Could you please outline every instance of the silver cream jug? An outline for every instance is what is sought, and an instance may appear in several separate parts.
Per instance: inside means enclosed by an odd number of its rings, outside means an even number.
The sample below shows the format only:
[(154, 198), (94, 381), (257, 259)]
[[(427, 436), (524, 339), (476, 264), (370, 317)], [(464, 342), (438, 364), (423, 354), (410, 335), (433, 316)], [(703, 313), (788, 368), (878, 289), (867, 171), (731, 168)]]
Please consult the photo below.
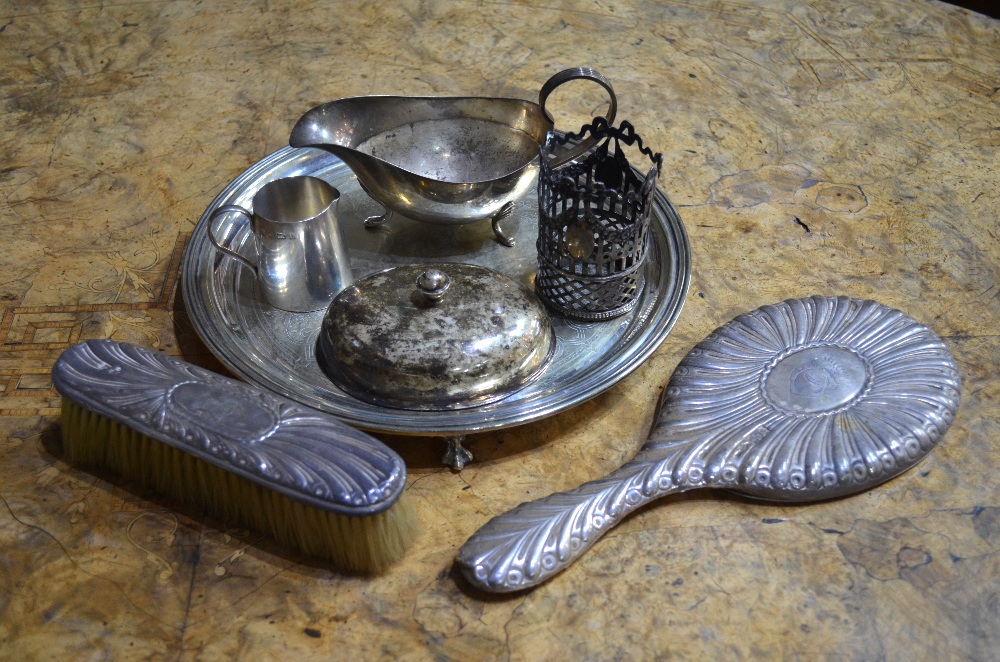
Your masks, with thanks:
[[(213, 212), (208, 225), (209, 238), (217, 249), (236, 259), (255, 272), (259, 291), (264, 301), (273, 307), (292, 312), (307, 312), (327, 307), (336, 294), (352, 282), (350, 266), (338, 223), (337, 210), (340, 194), (338, 190), (323, 180), (307, 175), (272, 180), (257, 191), (253, 198), (251, 210), (235, 205), (222, 205)], [(256, 263), (220, 242), (211, 229), (216, 218), (229, 213), (243, 214), (249, 218), (256, 252)]]

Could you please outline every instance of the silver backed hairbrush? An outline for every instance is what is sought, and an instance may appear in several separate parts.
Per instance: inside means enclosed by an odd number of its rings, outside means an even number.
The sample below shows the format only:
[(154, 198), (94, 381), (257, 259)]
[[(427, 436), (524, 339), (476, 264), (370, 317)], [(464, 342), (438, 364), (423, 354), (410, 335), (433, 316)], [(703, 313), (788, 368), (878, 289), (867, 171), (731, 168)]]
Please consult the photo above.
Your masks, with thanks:
[(129, 479), (193, 505), (204, 506), (215, 516), (271, 535), (281, 543), (349, 570), (375, 572), (400, 557), (416, 534), (415, 514), (399, 500), (405, 487), (406, 469), (402, 459), (380, 441), (323, 413), (251, 385), (213, 373), (162, 353), (108, 340), (91, 340), (66, 349), (53, 368), (53, 383), (63, 398), (62, 428), (64, 451), (71, 462), (109, 467)]

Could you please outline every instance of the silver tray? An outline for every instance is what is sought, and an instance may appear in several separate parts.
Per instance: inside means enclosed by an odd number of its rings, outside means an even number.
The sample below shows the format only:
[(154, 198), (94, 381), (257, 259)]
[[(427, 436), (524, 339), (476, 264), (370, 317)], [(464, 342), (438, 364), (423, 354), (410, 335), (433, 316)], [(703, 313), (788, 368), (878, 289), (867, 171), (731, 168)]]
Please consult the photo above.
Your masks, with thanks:
[[(225, 203), (248, 207), (256, 190), (274, 178), (307, 174), (326, 180), (342, 192), (338, 212), (355, 279), (397, 265), (431, 261), (469, 262), (494, 269), (531, 287), (536, 268), (537, 197), (533, 191), (520, 200), (501, 226), (518, 242), (512, 249), (496, 243), (489, 221), (443, 228), (396, 216), (378, 229), (365, 229), (363, 219), (382, 210), (362, 191), (352, 171), (340, 160), (323, 150), (284, 148), (259, 161), (226, 186), (200, 218), (183, 258), (182, 289), (185, 305), (195, 329), (208, 348), (230, 370), (247, 381), (326, 412), (362, 429), (403, 434), (449, 436), (510, 427), (549, 416), (592, 398), (617, 383), (646, 359), (665, 339), (680, 314), (690, 282), (691, 258), (686, 231), (675, 209), (661, 191), (656, 193), (651, 224), (652, 247), (646, 265), (645, 284), (634, 309), (624, 316), (603, 322), (578, 322), (552, 315), (558, 344), (546, 372), (528, 386), (499, 402), (462, 410), (441, 412), (394, 409), (366, 403), (340, 390), (323, 373), (316, 362), (315, 345), (324, 311), (292, 314), (266, 306), (257, 297), (254, 273), (213, 248), (207, 236), (208, 216)], [(247, 220), (240, 214), (225, 214), (214, 221), (218, 238), (238, 252), (252, 258), (253, 248)]]

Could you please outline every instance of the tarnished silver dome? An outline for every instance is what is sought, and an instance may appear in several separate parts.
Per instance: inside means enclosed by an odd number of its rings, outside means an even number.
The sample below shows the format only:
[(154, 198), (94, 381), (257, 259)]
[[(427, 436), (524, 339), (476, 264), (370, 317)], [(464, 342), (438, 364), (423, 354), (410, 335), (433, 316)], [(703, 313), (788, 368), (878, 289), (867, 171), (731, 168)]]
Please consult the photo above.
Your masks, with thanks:
[(555, 335), (544, 308), (527, 288), (495, 271), (472, 264), (409, 264), (365, 277), (340, 293), (328, 308), (318, 340), (319, 365), (338, 386), (359, 399), (389, 407), (419, 410), (443, 410), (467, 408), (495, 401), (512, 394), (539, 375), (554, 351)]

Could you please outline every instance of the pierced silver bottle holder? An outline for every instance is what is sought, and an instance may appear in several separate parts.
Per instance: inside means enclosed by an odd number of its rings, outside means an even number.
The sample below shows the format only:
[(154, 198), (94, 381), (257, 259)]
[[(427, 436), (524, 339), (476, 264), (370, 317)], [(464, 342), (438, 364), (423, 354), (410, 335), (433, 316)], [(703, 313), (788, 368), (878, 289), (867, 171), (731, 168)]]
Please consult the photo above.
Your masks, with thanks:
[[(581, 320), (606, 320), (630, 311), (636, 303), (643, 284), (643, 266), (648, 250), (647, 233), (656, 180), (662, 168), (662, 155), (645, 147), (631, 124), (625, 120), (617, 129), (600, 116), (576, 134), (549, 133), (541, 149), (541, 165), (538, 183), (538, 269), (535, 291), (544, 303), (561, 314)], [(581, 158), (556, 168), (548, 166), (553, 154), (567, 144), (582, 141), (588, 132), (598, 144)], [(622, 150), (622, 144), (635, 147), (653, 163), (644, 179), (633, 169)]]

